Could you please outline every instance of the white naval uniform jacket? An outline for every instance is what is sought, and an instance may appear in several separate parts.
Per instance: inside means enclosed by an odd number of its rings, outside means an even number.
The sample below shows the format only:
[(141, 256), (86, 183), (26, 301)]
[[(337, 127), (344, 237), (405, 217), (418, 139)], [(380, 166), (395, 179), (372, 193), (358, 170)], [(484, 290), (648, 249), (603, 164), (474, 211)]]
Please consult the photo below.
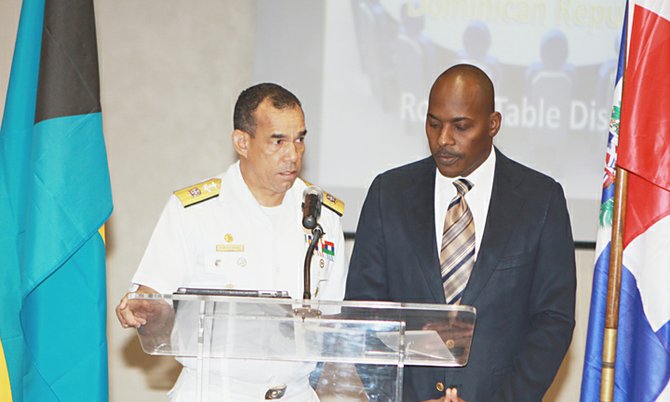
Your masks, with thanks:
[[(302, 194), (307, 185), (299, 178), (286, 194), (281, 205), (271, 212), (273, 219), (258, 203), (244, 182), (237, 162), (229, 167), (225, 174), (217, 176), (221, 179), (220, 196), (186, 207), (175, 196), (171, 196), (156, 226), (132, 283), (148, 286), (160, 293), (169, 294), (181, 287), (287, 290), (293, 299), (302, 299), (304, 260), (311, 232), (302, 227)], [(261, 400), (270, 386), (288, 385), (283, 401), (306, 401), (317, 400), (308, 382), (308, 376), (315, 365), (307, 363), (222, 359), (216, 363), (220, 384), (209, 384), (210, 400), (250, 401)], [(312, 294), (314, 299), (343, 300), (347, 272), (344, 240), (340, 217), (330, 209), (323, 207), (319, 221), (325, 233), (311, 262)], [(174, 401), (191, 401), (195, 394), (195, 363), (193, 359), (179, 359), (184, 368), (169, 397)]]

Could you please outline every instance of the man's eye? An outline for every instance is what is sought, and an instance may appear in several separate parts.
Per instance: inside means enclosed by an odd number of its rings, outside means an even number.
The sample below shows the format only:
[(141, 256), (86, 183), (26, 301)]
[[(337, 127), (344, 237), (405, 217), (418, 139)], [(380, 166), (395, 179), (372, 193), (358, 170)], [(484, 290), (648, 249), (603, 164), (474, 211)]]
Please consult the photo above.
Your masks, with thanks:
[(296, 139), (297, 144), (298, 143), (304, 143), (305, 139), (305, 137), (303, 136)]
[(455, 125), (456, 130), (459, 131), (463, 131), (467, 130), (468, 127), (464, 125)]

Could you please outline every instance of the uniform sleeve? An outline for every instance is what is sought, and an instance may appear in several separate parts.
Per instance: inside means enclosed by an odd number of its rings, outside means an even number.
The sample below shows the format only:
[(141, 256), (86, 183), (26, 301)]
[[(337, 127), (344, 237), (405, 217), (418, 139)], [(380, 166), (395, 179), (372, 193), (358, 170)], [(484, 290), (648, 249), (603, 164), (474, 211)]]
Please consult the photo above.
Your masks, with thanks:
[(330, 220), (333, 222), (329, 230), (333, 233), (332, 238), (335, 238), (335, 257), (328, 280), (321, 282), (319, 286), (319, 300), (328, 300), (339, 301), (343, 300), (348, 272), (348, 268), (345, 242), (341, 222), (341, 218), (334, 213), (331, 213)]
[(176, 197), (171, 196), (164, 209), (154, 230), (139, 266), (132, 280), (135, 284), (148, 286), (160, 293), (167, 294), (174, 292), (178, 287), (187, 285), (191, 275), (193, 262), (189, 256), (189, 249), (185, 234), (186, 229), (183, 220), (183, 207)]

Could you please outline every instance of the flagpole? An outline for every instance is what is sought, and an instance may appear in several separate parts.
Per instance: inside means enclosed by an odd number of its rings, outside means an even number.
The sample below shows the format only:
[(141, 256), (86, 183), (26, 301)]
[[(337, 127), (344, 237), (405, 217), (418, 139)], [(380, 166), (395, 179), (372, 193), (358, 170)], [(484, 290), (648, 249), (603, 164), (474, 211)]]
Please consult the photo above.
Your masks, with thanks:
[(623, 238), (626, 210), (626, 200), (628, 172), (622, 168), (616, 167), (614, 206), (612, 224), (612, 233), (609, 268), (605, 326), (603, 337), (603, 350), (601, 376), (600, 402), (613, 402), (614, 381), (616, 354), (619, 310), (619, 300), (622, 270)]

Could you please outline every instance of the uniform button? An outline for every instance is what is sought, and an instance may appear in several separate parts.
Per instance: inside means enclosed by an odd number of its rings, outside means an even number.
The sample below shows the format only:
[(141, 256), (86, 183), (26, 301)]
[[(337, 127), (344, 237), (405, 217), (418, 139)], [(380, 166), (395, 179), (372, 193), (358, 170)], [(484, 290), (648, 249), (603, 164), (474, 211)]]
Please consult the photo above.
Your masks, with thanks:
[(445, 346), (449, 349), (453, 349), (455, 345), (455, 341), (453, 339), (449, 339), (445, 341)]
[(287, 386), (285, 385), (281, 385), (279, 386), (271, 387), (266, 391), (264, 399), (267, 400), (271, 400), (280, 399), (284, 396)]
[(443, 392), (445, 389), (443, 382), (437, 382), (436, 385), (436, 390), (440, 392)]

